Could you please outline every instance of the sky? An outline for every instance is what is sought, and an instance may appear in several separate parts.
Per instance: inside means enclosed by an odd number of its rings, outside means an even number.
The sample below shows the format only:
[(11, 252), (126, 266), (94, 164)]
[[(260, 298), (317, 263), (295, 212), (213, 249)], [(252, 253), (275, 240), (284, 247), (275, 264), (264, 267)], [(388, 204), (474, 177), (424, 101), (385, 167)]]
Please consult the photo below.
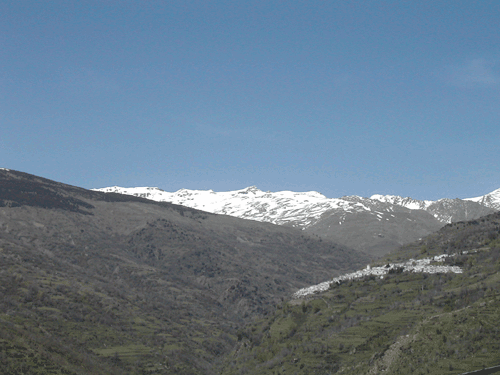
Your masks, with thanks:
[(57, 1), (0, 0), (0, 167), (14, 169), (85, 188), (154, 186), (172, 192), (181, 189), (228, 191), (254, 186), (266, 191), (318, 191), (330, 198), (352, 195), (393, 194), (421, 199), (462, 198), (484, 195), (500, 187), (500, 1), (404, 1), (295, 0), (165, 1)]

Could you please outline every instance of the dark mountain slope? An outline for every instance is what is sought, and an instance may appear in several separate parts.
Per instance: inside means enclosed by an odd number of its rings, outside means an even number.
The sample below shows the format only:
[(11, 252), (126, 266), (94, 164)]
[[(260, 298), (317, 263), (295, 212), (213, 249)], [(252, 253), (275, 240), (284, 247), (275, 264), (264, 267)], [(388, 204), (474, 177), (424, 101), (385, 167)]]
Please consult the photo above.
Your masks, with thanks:
[(397, 270), (382, 277), (374, 275), (332, 286), (328, 291), (284, 303), (275, 313), (256, 323), (239, 334), (240, 343), (226, 361), (223, 374), (273, 374), (277, 373), (314, 374), (338, 373), (347, 374), (458, 374), (500, 364), (498, 354), (500, 347), (498, 322), (500, 318), (500, 214), (496, 213), (473, 221), (449, 224), (436, 233), (390, 254), (387, 258), (376, 262), (373, 266), (382, 266), (390, 262), (427, 257), (445, 253), (458, 255), (447, 258), (446, 264), (462, 267), (462, 273), (441, 273), (433, 274), (404, 272)]
[(5, 356), (0, 357), (1, 367), (16, 371), (45, 374), (74, 373), (78, 374), (127, 373), (212, 373), (217, 360), (233, 346), (236, 329), (256, 316), (273, 311), (276, 303), (297, 289), (343, 272), (360, 267), (368, 260), (365, 255), (307, 235), (295, 229), (211, 214), (184, 207), (124, 195), (99, 193), (63, 184), (20, 172), (0, 170), (0, 345)]
[(373, 256), (382, 256), (397, 249), (401, 246), (410, 243), (437, 231), (449, 222), (454, 222), (477, 219), (497, 211), (478, 203), (459, 199), (442, 199), (432, 203), (427, 208), (422, 201), (422, 209), (411, 209), (404, 206), (405, 202), (399, 202), (401, 205), (384, 202), (374, 199), (363, 198), (355, 196), (348, 196), (341, 199), (349, 202), (360, 205), (366, 209), (336, 209), (325, 211), (315, 223), (305, 229), (306, 232), (315, 234), (321, 237), (364, 252)]
[(344, 197), (353, 201), (359, 200), (372, 209), (371, 211), (345, 212), (338, 210), (326, 211), (316, 223), (307, 228), (306, 232), (315, 234), (323, 238), (340, 243), (378, 257), (382, 256), (396, 249), (402, 245), (415, 241), (432, 233), (441, 228), (443, 224), (426, 211), (420, 210), (412, 210), (404, 207), (376, 201), (370, 201), (366, 199), (357, 197)]

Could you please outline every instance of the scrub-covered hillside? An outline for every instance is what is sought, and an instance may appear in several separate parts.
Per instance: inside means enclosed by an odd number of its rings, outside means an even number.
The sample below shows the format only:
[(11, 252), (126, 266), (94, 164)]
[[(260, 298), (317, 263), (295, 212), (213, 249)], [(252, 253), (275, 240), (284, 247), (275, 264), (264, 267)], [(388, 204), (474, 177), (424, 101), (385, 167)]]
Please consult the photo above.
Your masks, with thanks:
[(238, 333), (239, 345), (227, 359), (223, 374), (377, 374), (383, 371), (387, 374), (457, 374), (499, 364), (498, 353), (500, 349), (498, 322), (500, 317), (500, 214), (494, 214), (476, 221), (450, 224), (437, 233), (416, 243), (405, 247), (372, 265), (372, 269), (397, 261), (401, 262), (413, 258), (416, 264), (422, 259), (447, 254), (442, 263), (462, 272), (430, 273), (418, 272), (395, 266), (382, 276), (375, 274), (331, 284), (328, 290), (293, 299), (277, 307), (275, 314)]

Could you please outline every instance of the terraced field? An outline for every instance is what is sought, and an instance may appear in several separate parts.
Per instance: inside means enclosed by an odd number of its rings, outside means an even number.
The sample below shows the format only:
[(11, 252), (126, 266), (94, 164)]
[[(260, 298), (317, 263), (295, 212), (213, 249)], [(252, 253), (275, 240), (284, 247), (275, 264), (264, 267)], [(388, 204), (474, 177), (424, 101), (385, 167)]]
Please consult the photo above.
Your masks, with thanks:
[[(357, 375), (362, 374), (377, 374), (383, 371), (387, 374), (457, 374), (498, 365), (500, 306), (500, 249), (495, 240), (486, 240), (488, 245), (473, 249), (468, 254), (448, 258), (447, 265), (463, 267), (463, 273), (430, 274), (405, 272), (388, 274), (381, 278), (373, 275), (338, 284), (332, 284), (329, 290), (290, 301), (278, 307), (274, 315), (255, 324), (239, 334), (239, 345), (226, 361), (223, 374), (282, 374), (314, 374), (337, 373)], [(425, 250), (435, 255), (437, 248)], [(385, 264), (386, 258), (375, 264)], [(405, 249), (409, 253), (415, 250)]]

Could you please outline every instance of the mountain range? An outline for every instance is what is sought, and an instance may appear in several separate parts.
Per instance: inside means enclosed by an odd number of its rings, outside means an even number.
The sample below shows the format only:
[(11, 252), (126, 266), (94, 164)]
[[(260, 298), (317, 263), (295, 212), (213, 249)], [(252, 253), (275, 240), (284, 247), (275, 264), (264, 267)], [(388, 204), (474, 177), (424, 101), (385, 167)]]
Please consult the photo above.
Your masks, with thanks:
[[(406, 217), (407, 231), (413, 228), (417, 214), (440, 222), (428, 212), (369, 198), (343, 197), (344, 205), (358, 208), (358, 213), (324, 211), (311, 227), (275, 224), (213, 213), (167, 202), (159, 202), (131, 195), (92, 191), (21, 172), (0, 168), (0, 373), (53, 375), (122, 374), (320, 374), (340, 372), (346, 374), (406, 373), (453, 374), (498, 365), (499, 276), (500, 264), (500, 212), (467, 221), (445, 224), (440, 230), (374, 260), (367, 254), (336, 243), (311, 231), (330, 221), (353, 231), (363, 221), (374, 229), (383, 229), (383, 224), (392, 223), (399, 230), (398, 220)], [(475, 200), (464, 203), (470, 216), (470, 207), (485, 207)], [(257, 195), (253, 187), (241, 195)], [(494, 194), (478, 201), (494, 202)]]
[(434, 232), (448, 223), (475, 219), (494, 212), (500, 209), (500, 189), (481, 197), (462, 199), (419, 200), (390, 195), (374, 195), (369, 198), (354, 196), (346, 196), (339, 198), (328, 198), (317, 192), (294, 192), (290, 191), (264, 192), (253, 186), (240, 190), (225, 192), (215, 192), (211, 190), (194, 190), (182, 189), (173, 193), (167, 192), (155, 187), (124, 188), (115, 186), (93, 190), (131, 195), (162, 202), (169, 202), (209, 212), (286, 226), (291, 226), (375, 256), (381, 256), (401, 246)]
[[(209, 213), (176, 204), (154, 201), (128, 195), (91, 191), (17, 171), (0, 168), (0, 354), (0, 366), (6, 374), (25, 373), (56, 374), (136, 374), (149, 373), (212, 374), (219, 359), (234, 346), (238, 330), (246, 323), (273, 311), (276, 305), (299, 289), (363, 266), (371, 259), (364, 254), (293, 228)], [(42, 373), (32, 370), (44, 367)]]

